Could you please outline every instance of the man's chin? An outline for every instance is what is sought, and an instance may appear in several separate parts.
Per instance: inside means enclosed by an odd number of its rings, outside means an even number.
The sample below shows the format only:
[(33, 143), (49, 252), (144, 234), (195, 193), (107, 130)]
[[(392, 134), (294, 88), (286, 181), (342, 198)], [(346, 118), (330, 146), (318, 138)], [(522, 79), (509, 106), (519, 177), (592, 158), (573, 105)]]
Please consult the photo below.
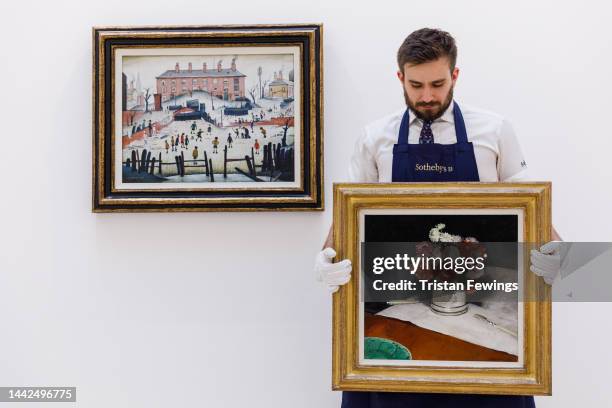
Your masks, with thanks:
[(439, 108), (437, 109), (417, 109), (416, 112), (421, 119), (426, 120), (432, 120), (436, 119), (441, 116), (441, 109)]

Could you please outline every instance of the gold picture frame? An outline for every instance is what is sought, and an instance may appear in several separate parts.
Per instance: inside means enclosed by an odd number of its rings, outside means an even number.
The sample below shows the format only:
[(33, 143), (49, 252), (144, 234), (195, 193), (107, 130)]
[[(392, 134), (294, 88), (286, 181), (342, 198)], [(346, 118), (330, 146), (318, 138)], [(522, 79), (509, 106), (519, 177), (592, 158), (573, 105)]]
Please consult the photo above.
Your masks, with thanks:
[(549, 241), (551, 233), (551, 182), (517, 183), (461, 183), (403, 183), (369, 184), (339, 183), (334, 185), (334, 203), (333, 224), (334, 246), (337, 252), (336, 260), (349, 259), (353, 266), (352, 279), (333, 296), (332, 388), (336, 390), (361, 391), (527, 395), (550, 395), (552, 386), (551, 367), (551, 316), (550, 287), (540, 278), (529, 271), (529, 256), (524, 258), (524, 289), (527, 294), (518, 313), (523, 321), (521, 333), (521, 363), (511, 367), (457, 366), (442, 364), (434, 366), (417, 361), (408, 366), (396, 366), (392, 364), (364, 364), (360, 356), (363, 351), (364, 316), (363, 300), (360, 296), (360, 245), (363, 238), (360, 221), (368, 211), (401, 211), (408, 209), (416, 211), (444, 211), (451, 213), (466, 211), (517, 212), (522, 217), (520, 242), (532, 243), (538, 245)]
[(319, 211), (324, 209), (323, 164), (323, 63), (322, 24), (273, 25), (93, 27), (93, 122), (92, 212), (243, 211)]

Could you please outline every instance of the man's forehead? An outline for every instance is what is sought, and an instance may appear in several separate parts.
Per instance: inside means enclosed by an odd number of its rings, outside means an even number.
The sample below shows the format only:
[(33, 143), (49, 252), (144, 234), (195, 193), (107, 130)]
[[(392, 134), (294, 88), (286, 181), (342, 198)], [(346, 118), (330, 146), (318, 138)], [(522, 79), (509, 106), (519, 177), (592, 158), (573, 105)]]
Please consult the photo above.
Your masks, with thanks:
[(417, 64), (406, 63), (404, 66), (404, 73), (407, 79), (422, 82), (432, 82), (437, 80), (450, 78), (450, 61), (445, 57), (433, 61)]

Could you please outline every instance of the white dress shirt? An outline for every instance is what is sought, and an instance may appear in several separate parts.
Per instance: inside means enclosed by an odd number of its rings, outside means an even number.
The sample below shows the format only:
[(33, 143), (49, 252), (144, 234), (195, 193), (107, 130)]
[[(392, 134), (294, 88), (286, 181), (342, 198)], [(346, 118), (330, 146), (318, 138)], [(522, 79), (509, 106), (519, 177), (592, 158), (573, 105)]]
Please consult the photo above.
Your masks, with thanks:
[[(499, 115), (459, 103), (463, 116), (469, 141), (473, 144), (480, 182), (514, 181), (525, 180), (527, 175), (527, 166), (514, 131), (509, 122)], [(367, 125), (356, 143), (349, 167), (349, 182), (392, 182), (393, 146), (397, 143), (400, 125), (405, 109), (401, 110)], [(454, 101), (440, 118), (436, 119), (431, 126), (435, 143), (446, 144), (457, 143), (455, 132), (453, 111)], [(409, 115), (409, 133), (408, 144), (418, 144), (423, 122), (414, 115), (412, 110)]]

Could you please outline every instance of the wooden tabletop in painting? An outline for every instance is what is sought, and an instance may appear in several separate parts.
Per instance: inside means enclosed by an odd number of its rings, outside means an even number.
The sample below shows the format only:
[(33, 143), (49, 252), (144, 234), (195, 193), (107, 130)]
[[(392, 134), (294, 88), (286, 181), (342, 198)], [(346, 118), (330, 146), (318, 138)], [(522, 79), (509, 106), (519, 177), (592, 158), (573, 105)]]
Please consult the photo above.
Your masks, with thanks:
[(444, 334), (417, 326), (412, 323), (392, 318), (365, 313), (365, 336), (385, 338), (395, 341), (405, 346), (410, 350), (413, 360), (436, 360), (459, 361), (483, 361), (514, 362), (518, 361), (517, 356), (478, 345)]

